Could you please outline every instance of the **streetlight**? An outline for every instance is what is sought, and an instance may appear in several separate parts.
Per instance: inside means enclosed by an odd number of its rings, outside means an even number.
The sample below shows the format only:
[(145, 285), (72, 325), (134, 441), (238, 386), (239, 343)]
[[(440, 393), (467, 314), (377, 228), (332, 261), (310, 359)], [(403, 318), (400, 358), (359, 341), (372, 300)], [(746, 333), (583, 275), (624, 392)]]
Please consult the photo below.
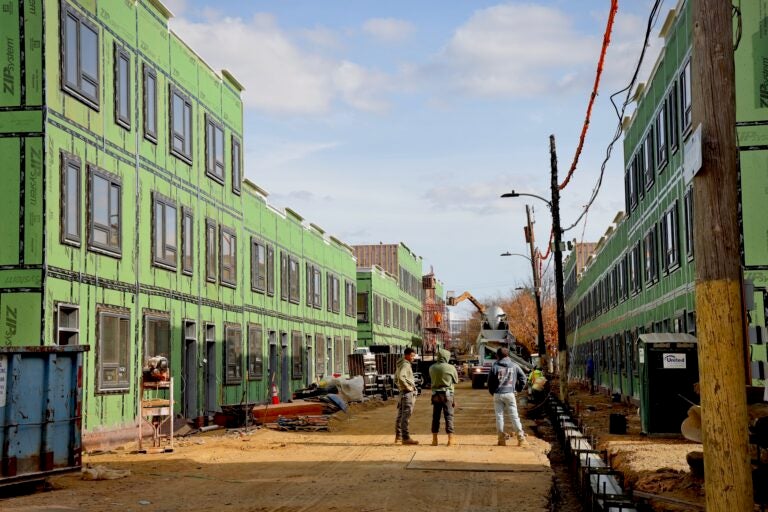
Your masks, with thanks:
[(533, 275), (534, 295), (537, 314), (537, 348), (540, 360), (543, 360), (547, 357), (543, 323), (543, 317), (541, 299), (541, 287), (540, 278), (535, 259), (523, 254), (517, 253), (512, 253), (508, 251), (500, 255), (502, 256), (519, 256), (527, 259), (531, 263)]
[(556, 293), (556, 301), (558, 336), (559, 367), (560, 373), (560, 398), (564, 403), (568, 402), (567, 384), (568, 374), (568, 350), (565, 329), (562, 253), (561, 244), (562, 229), (560, 222), (559, 199), (560, 190), (558, 181), (557, 160), (554, 135), (550, 135), (551, 179), (551, 202), (545, 198), (535, 194), (515, 192), (515, 190), (501, 195), (502, 198), (526, 196), (534, 197), (545, 202), (551, 211), (554, 245)]

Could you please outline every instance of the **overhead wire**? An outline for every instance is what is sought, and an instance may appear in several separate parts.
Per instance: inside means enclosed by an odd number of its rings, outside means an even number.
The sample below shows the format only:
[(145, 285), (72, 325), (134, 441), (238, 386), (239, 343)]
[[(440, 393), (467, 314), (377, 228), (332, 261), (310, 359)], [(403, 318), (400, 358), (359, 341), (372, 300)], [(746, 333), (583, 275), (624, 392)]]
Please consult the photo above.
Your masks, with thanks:
[[(644, 60), (651, 32), (657, 20), (660, 6), (664, 0), (656, 0), (651, 10), (648, 20), (642, 49), (631, 80), (628, 85), (610, 96), (610, 100), (618, 117), (617, 127), (614, 136), (606, 149), (606, 155), (601, 165), (597, 183), (593, 189), (590, 199), (575, 222), (562, 231), (565, 232), (576, 227), (579, 223), (586, 215), (596, 198), (601, 187), (606, 167), (612, 153), (613, 148), (615, 144), (621, 136), (622, 132), (622, 123), (625, 111), (630, 102), (630, 96), (640, 71), (640, 69)], [(626, 95), (620, 111), (615, 102), (614, 98), (626, 91)]]
[(618, 0), (612, 0), (603, 40), (600, 56), (598, 62), (592, 93), (591, 93), (583, 126), (581, 132), (578, 145), (570, 168), (563, 182), (559, 185), (559, 189), (563, 190), (568, 184), (577, 167), (578, 163), (585, 141), (586, 136), (590, 123), (592, 111), (598, 92), (599, 85), (602, 74), (605, 57), (608, 48), (616, 14), (618, 10)]

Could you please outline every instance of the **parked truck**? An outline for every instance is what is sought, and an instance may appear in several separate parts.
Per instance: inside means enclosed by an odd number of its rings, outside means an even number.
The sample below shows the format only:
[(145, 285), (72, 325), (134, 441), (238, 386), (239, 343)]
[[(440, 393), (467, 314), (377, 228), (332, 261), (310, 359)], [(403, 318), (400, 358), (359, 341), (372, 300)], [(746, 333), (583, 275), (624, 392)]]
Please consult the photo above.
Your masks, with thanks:
[(522, 349), (516, 342), (514, 337), (509, 329), (505, 312), (498, 305), (487, 308), (478, 301), (468, 292), (464, 292), (459, 297), (447, 297), (447, 304), (452, 307), (467, 298), (478, 310), (481, 316), (481, 328), (476, 341), (475, 348), (477, 356), (477, 362), (468, 366), (468, 374), (474, 389), (480, 389), (486, 386), (491, 367), (496, 359), (496, 353), (499, 347), (507, 347), (510, 352), (510, 358), (518, 364), (528, 374), (534, 367)]

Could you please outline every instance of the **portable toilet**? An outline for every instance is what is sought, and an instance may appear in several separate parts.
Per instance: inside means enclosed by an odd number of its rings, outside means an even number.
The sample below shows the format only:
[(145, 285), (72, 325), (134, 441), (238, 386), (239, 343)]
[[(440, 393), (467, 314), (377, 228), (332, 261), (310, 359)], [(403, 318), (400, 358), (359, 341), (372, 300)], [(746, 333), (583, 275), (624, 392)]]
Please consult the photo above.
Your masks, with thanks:
[(646, 434), (681, 435), (681, 425), (691, 405), (700, 403), (699, 397), (694, 390), (694, 384), (699, 381), (697, 344), (696, 338), (690, 334), (680, 333), (651, 333), (640, 335), (638, 343), (641, 431)]

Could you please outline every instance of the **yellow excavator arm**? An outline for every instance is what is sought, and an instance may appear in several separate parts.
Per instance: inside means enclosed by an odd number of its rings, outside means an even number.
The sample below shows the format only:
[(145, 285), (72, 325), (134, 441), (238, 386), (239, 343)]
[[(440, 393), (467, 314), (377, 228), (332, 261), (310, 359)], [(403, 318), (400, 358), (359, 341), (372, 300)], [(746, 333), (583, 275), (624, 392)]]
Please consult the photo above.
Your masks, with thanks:
[(460, 295), (456, 297), (448, 297), (447, 302), (448, 306), (454, 306), (466, 299), (470, 301), (478, 310), (483, 315), (485, 311), (485, 306), (484, 306), (468, 292), (466, 291)]

